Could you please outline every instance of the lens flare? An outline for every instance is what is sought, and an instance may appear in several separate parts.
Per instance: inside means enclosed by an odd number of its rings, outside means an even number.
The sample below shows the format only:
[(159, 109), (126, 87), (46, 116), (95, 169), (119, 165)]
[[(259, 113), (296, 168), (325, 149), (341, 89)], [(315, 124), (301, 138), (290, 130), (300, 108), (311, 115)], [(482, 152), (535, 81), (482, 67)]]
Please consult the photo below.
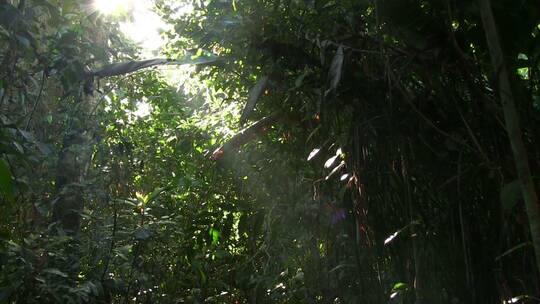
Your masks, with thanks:
[(124, 13), (128, 11), (130, 6), (131, 2), (130, 0), (94, 0), (94, 5), (97, 10), (104, 14), (111, 15)]

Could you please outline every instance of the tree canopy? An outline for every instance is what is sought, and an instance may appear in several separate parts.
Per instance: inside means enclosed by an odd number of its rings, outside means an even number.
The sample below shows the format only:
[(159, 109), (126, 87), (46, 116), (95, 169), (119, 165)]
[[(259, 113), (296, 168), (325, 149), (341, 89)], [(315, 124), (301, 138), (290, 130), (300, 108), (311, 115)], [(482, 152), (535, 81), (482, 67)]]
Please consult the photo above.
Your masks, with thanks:
[[(147, 0), (166, 25), (161, 35), (166, 44), (151, 58), (142, 55), (140, 46), (122, 32), (122, 23), (132, 21), (137, 0), (109, 0), (109, 15), (92, 0), (0, 0), (0, 303), (540, 303), (540, 39), (540, 8), (535, 0), (433, 0)], [(116, 14), (110, 14), (115, 4), (126, 6)]]

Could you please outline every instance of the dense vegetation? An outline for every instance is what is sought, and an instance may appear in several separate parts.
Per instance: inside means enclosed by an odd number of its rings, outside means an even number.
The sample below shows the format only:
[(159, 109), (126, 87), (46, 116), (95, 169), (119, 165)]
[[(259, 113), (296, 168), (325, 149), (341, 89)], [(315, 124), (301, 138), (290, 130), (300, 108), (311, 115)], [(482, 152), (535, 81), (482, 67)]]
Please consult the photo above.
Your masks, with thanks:
[[(540, 158), (540, 9), (536, 1), (445, 0), (435, 1), (411, 0), (184, 0), (195, 8), (187, 14), (178, 14), (179, 1), (154, 0), (155, 9), (170, 26), (162, 60), (141, 61), (137, 47), (119, 31), (119, 18), (98, 13), (90, 0), (0, 0), (0, 303), (540, 303), (540, 215), (538, 201)], [(174, 85), (153, 66), (190, 64), (194, 68), (182, 70), (188, 81)], [(136, 114), (143, 103), (152, 109), (149, 115)]]

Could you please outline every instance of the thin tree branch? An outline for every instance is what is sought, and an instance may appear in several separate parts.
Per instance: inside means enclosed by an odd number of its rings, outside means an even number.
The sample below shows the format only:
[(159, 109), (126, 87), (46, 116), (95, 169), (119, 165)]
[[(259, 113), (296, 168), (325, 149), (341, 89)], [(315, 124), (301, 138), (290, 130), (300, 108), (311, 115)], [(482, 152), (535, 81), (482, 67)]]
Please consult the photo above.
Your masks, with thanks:
[(279, 113), (275, 113), (256, 122), (250, 126), (242, 130), (236, 134), (224, 144), (218, 148), (212, 153), (211, 158), (214, 160), (220, 160), (223, 156), (233, 152), (241, 146), (245, 144), (258, 136), (268, 131), (269, 128), (280, 119)]
[(44, 86), (45, 78), (46, 78), (46, 74), (47, 73), (43, 72), (38, 95), (35, 101), (32, 109), (29, 115), (29, 117), (25, 126), (24, 130), (28, 130), (30, 123), (32, 119), (33, 115), (37, 108), (37, 104), (38, 105), (41, 98)]

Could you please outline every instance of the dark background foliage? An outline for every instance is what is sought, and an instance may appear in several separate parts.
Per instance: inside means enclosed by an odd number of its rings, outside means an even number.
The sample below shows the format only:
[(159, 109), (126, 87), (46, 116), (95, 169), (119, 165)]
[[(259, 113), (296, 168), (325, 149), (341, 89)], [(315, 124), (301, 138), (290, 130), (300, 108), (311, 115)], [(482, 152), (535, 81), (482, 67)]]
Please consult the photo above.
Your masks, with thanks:
[[(521, 131), (517, 139), (507, 134), (508, 118), (501, 96), (502, 66), (493, 66), (493, 46), (487, 46), (481, 1), (351, 0), (335, 1), (193, 0), (194, 12), (177, 15), (174, 1), (155, 0), (155, 9), (170, 26), (164, 53), (168, 59), (152, 63), (197, 65), (189, 75), (193, 83), (173, 87), (157, 69), (142, 69), (136, 46), (120, 33), (118, 21), (98, 14), (90, 1), (0, 1), (0, 199), (0, 303), (516, 303), (540, 302), (538, 264), (534, 252), (534, 224), (540, 224), (525, 201), (517, 169), (521, 160), (529, 164), (534, 185), (538, 190), (540, 118), (539, 78), (540, 12), (535, 1), (493, 1), (492, 6)], [(529, 156), (520, 158), (510, 145), (520, 139)], [(151, 114), (140, 118), (135, 112), (142, 102), (151, 107)]]

